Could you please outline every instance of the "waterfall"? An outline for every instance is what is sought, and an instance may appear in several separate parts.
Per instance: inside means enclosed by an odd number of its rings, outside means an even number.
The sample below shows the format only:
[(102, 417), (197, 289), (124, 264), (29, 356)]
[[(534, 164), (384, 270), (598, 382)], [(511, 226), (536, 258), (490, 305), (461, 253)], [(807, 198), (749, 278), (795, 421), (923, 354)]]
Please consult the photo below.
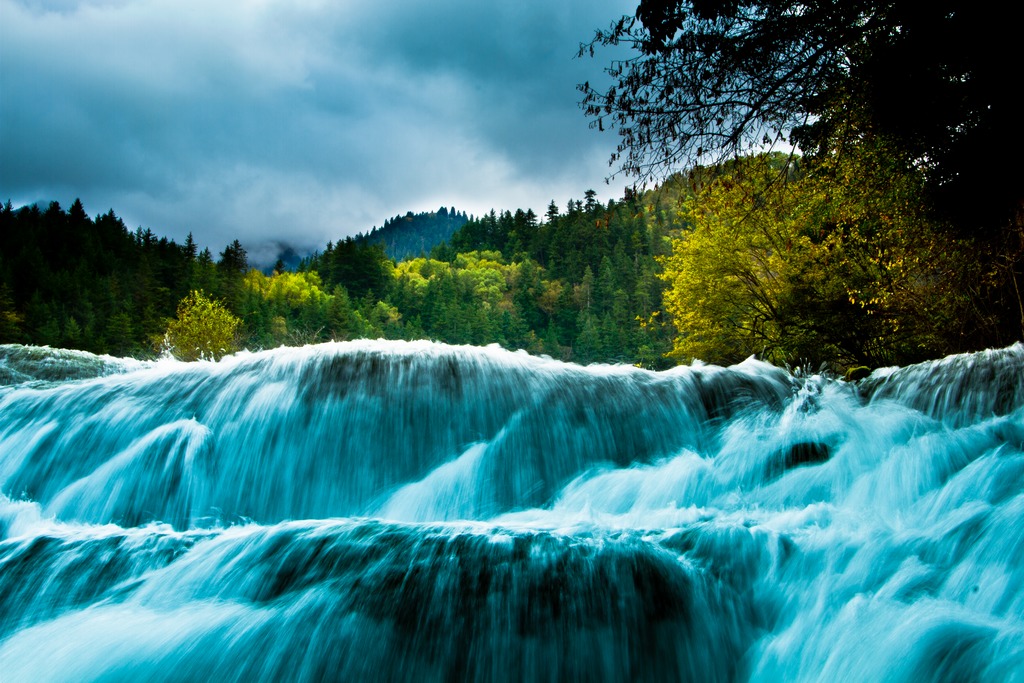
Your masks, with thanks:
[(790, 372), (752, 359), (728, 368), (699, 364), (657, 373), (626, 366), (578, 366), (494, 348), (456, 347), (428, 342), (357, 341), (232, 355), (218, 362), (132, 361), (43, 348), (0, 346), (0, 551), (0, 681), (196, 680), (891, 681), (1024, 680), (1024, 348), (1017, 346), (877, 372), (857, 383)]

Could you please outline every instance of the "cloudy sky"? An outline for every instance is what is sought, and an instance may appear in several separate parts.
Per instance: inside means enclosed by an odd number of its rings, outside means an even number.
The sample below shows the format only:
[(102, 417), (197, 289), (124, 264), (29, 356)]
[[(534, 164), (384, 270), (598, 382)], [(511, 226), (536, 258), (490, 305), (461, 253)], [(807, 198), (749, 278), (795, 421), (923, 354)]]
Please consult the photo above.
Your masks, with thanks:
[(233, 0), (0, 0), (0, 200), (19, 204), (57, 199), (65, 207), (78, 196), (92, 216), (112, 208), (131, 228), (142, 226), (180, 240), (189, 232), (215, 252), (236, 237), (258, 258), (278, 239), (310, 251), (339, 236), (364, 231), (397, 214), (452, 206), (478, 215), (491, 209), (533, 208), (540, 214), (552, 198), (561, 206), (593, 187), (604, 200), (621, 196), (624, 180), (604, 185), (616, 135), (590, 130), (578, 106), (577, 82), (601, 80), (608, 57), (575, 59), (577, 46), (620, 15), (635, 11), (635, 0), (525, 0), (489, 3), (478, 0)]

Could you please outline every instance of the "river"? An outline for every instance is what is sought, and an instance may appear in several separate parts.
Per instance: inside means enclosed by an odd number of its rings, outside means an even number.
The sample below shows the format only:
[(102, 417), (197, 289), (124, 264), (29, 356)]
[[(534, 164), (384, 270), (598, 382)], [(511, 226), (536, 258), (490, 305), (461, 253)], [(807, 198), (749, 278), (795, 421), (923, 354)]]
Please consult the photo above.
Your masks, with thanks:
[(728, 368), (697, 364), (657, 373), (626, 366), (578, 366), (503, 350), (415, 342), (357, 341), (232, 355), (219, 362), (133, 361), (46, 349), (0, 346), (0, 677), (0, 681), (455, 681), (1024, 681), (1024, 349), (1021, 345), (875, 373), (857, 383), (781, 369), (752, 359)]

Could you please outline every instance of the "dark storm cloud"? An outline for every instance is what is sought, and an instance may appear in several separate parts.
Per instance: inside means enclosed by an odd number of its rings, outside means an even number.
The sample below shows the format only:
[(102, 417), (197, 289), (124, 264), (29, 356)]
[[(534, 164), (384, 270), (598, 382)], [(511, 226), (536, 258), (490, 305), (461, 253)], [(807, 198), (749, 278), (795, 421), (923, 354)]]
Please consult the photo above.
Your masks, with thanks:
[(241, 3), (158, 0), (73, 2), (69, 0), (0, 0), (0, 193), (16, 202), (81, 197), (91, 214), (113, 207), (131, 226), (142, 224), (180, 239), (189, 231), (216, 250), (237, 236), (253, 250), (280, 240), (306, 249), (378, 224), (395, 213), (454, 205), (471, 212), (529, 206), (541, 212), (552, 197), (561, 203), (593, 186), (603, 197), (618, 194), (602, 185), (615, 137), (590, 131), (576, 104), (575, 83), (600, 77), (603, 60), (573, 59), (578, 43), (632, 7), (621, 1), (482, 3), (472, 1), (335, 3), (314, 1), (266, 0)]

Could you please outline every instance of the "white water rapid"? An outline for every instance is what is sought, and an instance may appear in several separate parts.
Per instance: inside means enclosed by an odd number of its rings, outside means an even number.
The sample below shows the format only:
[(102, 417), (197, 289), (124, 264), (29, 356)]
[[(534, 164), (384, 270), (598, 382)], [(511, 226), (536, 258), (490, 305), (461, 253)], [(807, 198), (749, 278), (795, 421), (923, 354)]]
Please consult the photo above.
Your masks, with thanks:
[(1018, 346), (880, 372), (856, 384), (788, 372), (753, 360), (728, 368), (698, 365), (657, 373), (624, 366), (576, 366), (499, 349), (366, 340), (234, 355), (218, 363), (136, 362), (44, 349), (0, 348), (0, 502), (0, 681), (663, 681), (1024, 681), (1024, 347)]

